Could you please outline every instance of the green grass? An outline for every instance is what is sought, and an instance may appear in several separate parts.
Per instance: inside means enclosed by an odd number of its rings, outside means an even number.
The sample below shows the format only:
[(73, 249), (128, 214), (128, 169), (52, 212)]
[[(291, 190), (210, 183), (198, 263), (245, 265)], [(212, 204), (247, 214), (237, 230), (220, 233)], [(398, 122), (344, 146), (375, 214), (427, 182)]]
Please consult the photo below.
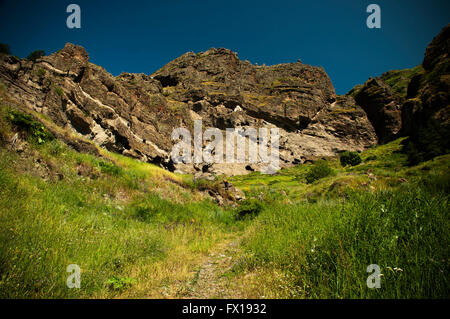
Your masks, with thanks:
[[(53, 178), (43, 179), (32, 171), (23, 168), (33, 166), (33, 159), (20, 159), (17, 154), (2, 149), (0, 156), (0, 298), (47, 298), (110, 297), (128, 294), (139, 296), (139, 288), (150, 283), (154, 288), (144, 290), (145, 294), (159, 296), (161, 284), (174, 279), (168, 276), (160, 264), (175, 263), (173, 271), (180, 275), (188, 276), (186, 265), (179, 265), (180, 251), (194, 256), (205, 253), (224, 232), (232, 220), (233, 213), (216, 206), (209, 200), (201, 200), (189, 189), (185, 190), (176, 184), (160, 181), (162, 176), (173, 175), (156, 167), (116, 155), (111, 156), (115, 162), (75, 152), (57, 141), (31, 146), (38, 153), (42, 163), (47, 163), (64, 176), (62, 180)], [(82, 270), (81, 283), (82, 289), (67, 289), (66, 284), (68, 264), (78, 264)], [(171, 201), (164, 199), (162, 193), (172, 196)], [(132, 278), (124, 284), (120, 278)], [(81, 167), (84, 173), (80, 176), (77, 169)], [(144, 277), (152, 272), (152, 279)], [(186, 205), (176, 203), (188, 201)], [(110, 288), (119, 285), (120, 289)]]
[[(328, 160), (335, 174), (318, 180), (312, 184), (307, 184), (307, 175), (316, 166), (309, 164), (281, 170), (278, 175), (269, 176), (256, 173), (231, 179), (236, 186), (251, 185), (246, 191), (249, 197), (263, 197), (263, 210), (246, 230), (242, 244), (244, 253), (232, 272), (242, 283), (244, 294), (254, 297), (291, 298), (446, 298), (450, 295), (448, 275), (450, 268), (449, 234), (450, 230), (449, 208), (450, 175), (450, 155), (445, 155), (413, 167), (408, 167), (406, 155), (399, 152), (403, 138), (393, 142), (372, 148), (362, 154), (362, 163), (355, 166), (340, 167), (338, 160)], [(369, 289), (366, 284), (367, 276), (366, 269), (369, 264), (378, 264), (383, 275), (381, 289)], [(247, 274), (254, 274), (254, 279)]]
[(12, 124), (19, 127), (24, 130), (29, 134), (30, 140), (36, 143), (41, 144), (47, 141), (54, 139), (54, 136), (45, 128), (43, 124), (35, 120), (29, 115), (22, 113), (12, 109), (6, 111), (6, 119)]
[[(203, 193), (209, 189), (220, 193), (221, 176), (214, 181), (199, 181), (188, 175), (173, 174), (158, 167), (103, 150), (100, 157), (76, 152), (56, 139), (45, 139), (40, 143), (33, 143), (30, 136), (30, 143), (21, 154), (1, 146), (0, 151), (0, 298), (160, 298), (181, 296), (187, 283), (193, 282), (205, 257), (222, 243), (232, 240), (239, 244), (232, 270), (224, 275), (237, 294), (250, 298), (449, 298), (449, 213), (450, 155), (444, 155), (415, 166), (408, 166), (406, 155), (400, 152), (402, 139), (361, 152), (362, 161), (359, 165), (342, 167), (338, 158), (284, 169), (274, 175), (266, 175), (255, 172), (245, 176), (226, 177), (228, 181), (245, 192), (247, 199), (236, 207), (220, 207)], [(7, 120), (10, 113), (3, 110), (1, 135), (4, 146), (16, 130), (27, 131), (27, 127)], [(366, 267), (371, 264), (379, 264), (383, 275), (380, 289), (368, 289)], [(80, 289), (68, 289), (66, 267), (71, 264), (78, 264), (82, 271)], [(307, 177), (319, 167), (319, 173), (312, 182)], [(327, 167), (326, 174), (322, 174), (322, 166)]]
[(328, 165), (327, 161), (323, 160), (319, 160), (311, 167), (306, 175), (306, 180), (308, 184), (310, 184), (318, 180), (331, 175), (334, 173), (333, 169)]
[(403, 97), (406, 97), (407, 93), (407, 88), (412, 77), (418, 74), (423, 71), (421, 64), (411, 69), (397, 70), (390, 71), (382, 74), (381, 79), (393, 89), (393, 91), (399, 94)]
[(36, 74), (40, 77), (41, 77), (45, 76), (46, 72), (44, 69), (40, 68), (36, 71)]
[[(450, 264), (448, 235), (450, 228), (448, 205), (450, 180), (448, 175), (429, 178), (425, 184), (408, 184), (394, 191), (378, 191), (374, 193), (354, 192), (344, 201), (327, 200), (312, 204), (283, 205), (279, 204), (266, 208), (248, 231), (244, 244), (246, 253), (239, 266), (242, 271), (250, 271), (257, 267), (280, 269), (293, 279), (290, 289), (283, 292), (282, 297), (287, 298), (443, 298), (450, 296), (448, 274)], [(369, 264), (379, 264), (383, 276), (381, 289), (369, 289), (366, 285), (367, 276), (366, 269)], [(398, 267), (402, 270), (391, 270)]]
[(58, 86), (59, 87), (54, 87), (54, 91), (58, 94), (56, 95), (63, 96), (64, 94), (64, 92), (62, 88)]

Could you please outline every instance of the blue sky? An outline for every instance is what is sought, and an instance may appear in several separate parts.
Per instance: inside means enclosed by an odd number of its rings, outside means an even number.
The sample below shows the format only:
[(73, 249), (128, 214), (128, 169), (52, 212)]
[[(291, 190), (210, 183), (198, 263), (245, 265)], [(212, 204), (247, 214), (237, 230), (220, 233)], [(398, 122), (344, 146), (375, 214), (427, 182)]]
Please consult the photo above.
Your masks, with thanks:
[[(42, 49), (49, 54), (63, 47), (66, 41), (81, 45), (88, 51), (91, 62), (98, 64), (114, 75), (124, 72), (133, 72), (150, 74), (187, 51), (201, 52), (213, 47), (225, 47), (237, 52), (240, 58), (255, 63), (269, 65), (296, 61), (300, 58), (304, 63), (324, 67), (331, 78), (338, 94), (344, 94), (356, 84), (365, 82), (369, 76), (377, 76), (387, 70), (413, 67), (421, 63), (426, 46), (450, 20), (450, 1), (378, 0), (338, 0), (252, 1), (240, 0), (214, 1), (210, 0), (110, 1), (97, 0), (47, 1), (0, 0), (0, 42), (9, 44), (13, 53), (23, 58), (33, 50)], [(71, 2), (81, 6), (81, 29), (67, 29), (66, 24), (66, 8)], [(370, 29), (366, 27), (366, 6), (376, 2), (381, 8), (381, 29)]]

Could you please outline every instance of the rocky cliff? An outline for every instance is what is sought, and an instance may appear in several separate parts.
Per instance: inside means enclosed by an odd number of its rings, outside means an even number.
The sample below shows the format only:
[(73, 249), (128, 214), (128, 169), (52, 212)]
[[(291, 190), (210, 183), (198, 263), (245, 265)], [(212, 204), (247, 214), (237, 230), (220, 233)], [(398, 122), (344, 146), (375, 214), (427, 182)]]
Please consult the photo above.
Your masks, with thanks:
[[(29, 108), (46, 115), (58, 125), (72, 130), (105, 148), (148, 162), (157, 163), (172, 170), (181, 169), (186, 172), (192, 172), (203, 167), (188, 165), (174, 165), (170, 158), (170, 152), (174, 143), (170, 138), (173, 128), (185, 127), (192, 131), (194, 119), (202, 119), (204, 128), (215, 127), (221, 129), (241, 127), (278, 127), (280, 131), (280, 151), (281, 167), (304, 162), (317, 157), (332, 156), (343, 150), (361, 150), (377, 142), (375, 132), (363, 109), (356, 105), (353, 97), (336, 97), (331, 81), (323, 69), (299, 63), (294, 63), (269, 66), (258, 66), (239, 59), (236, 53), (225, 49), (211, 49), (202, 53), (186, 53), (151, 75), (123, 73), (116, 78), (100, 67), (89, 62), (88, 53), (81, 47), (68, 43), (62, 50), (39, 59), (34, 62), (5, 55), (0, 55), (0, 80), (7, 89), (8, 94)], [(208, 165), (208, 170), (215, 173), (238, 174), (255, 169), (243, 164)]]
[(422, 64), (423, 70), (412, 78), (408, 86), (407, 95), (407, 99), (404, 104), (402, 116), (403, 120), (403, 134), (410, 137), (406, 144), (406, 151), (412, 164), (425, 160), (450, 152), (450, 25), (447, 25), (438, 36), (435, 37), (426, 50), (424, 59)]
[(371, 78), (363, 85), (357, 86), (344, 96), (336, 96), (332, 83), (323, 69), (298, 62), (269, 66), (259, 66), (239, 59), (236, 53), (226, 49), (213, 49), (199, 53), (188, 52), (163, 67), (152, 75), (124, 73), (114, 77), (101, 67), (91, 63), (84, 48), (69, 43), (57, 52), (33, 62), (4, 54), (0, 54), (0, 80), (9, 95), (28, 108), (44, 114), (57, 124), (93, 141), (100, 146), (148, 162), (156, 163), (166, 168), (185, 172), (208, 171), (212, 173), (243, 174), (258, 168), (258, 164), (233, 163), (208, 165), (174, 164), (169, 156), (175, 141), (170, 140), (174, 128), (184, 127), (192, 132), (194, 120), (202, 120), (203, 128), (214, 127), (224, 131), (228, 128), (280, 128), (280, 167), (289, 166), (322, 157), (333, 156), (344, 150), (360, 151), (379, 142), (383, 143), (404, 135), (411, 135), (409, 147), (411, 152), (433, 156), (448, 151), (449, 102), (449, 25), (428, 46), (422, 66), (410, 70), (390, 71), (377, 78)]

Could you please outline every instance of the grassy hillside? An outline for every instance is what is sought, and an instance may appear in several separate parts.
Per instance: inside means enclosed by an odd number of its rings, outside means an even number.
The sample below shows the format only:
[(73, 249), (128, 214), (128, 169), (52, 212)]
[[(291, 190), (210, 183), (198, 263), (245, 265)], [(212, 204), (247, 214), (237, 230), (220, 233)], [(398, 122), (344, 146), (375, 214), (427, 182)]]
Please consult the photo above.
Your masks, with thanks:
[(412, 77), (418, 74), (423, 71), (423, 66), (419, 65), (413, 68), (401, 70), (394, 70), (383, 73), (380, 78), (393, 89), (393, 91), (399, 94), (403, 97), (406, 97), (407, 93), (407, 89), (410, 81), (411, 81)]
[[(177, 281), (182, 281), (189, 277), (192, 263), (235, 227), (230, 224), (231, 212), (221, 208), (195, 190), (184, 185), (181, 178), (160, 168), (101, 150), (102, 158), (76, 152), (59, 141), (55, 140), (39, 144), (30, 133), (23, 151), (16, 152), (2, 146), (0, 154), (0, 297), (42, 298), (63, 297), (118, 297), (127, 291), (127, 296), (152, 297), (165, 297), (163, 287)], [(66, 289), (66, 267), (70, 264), (78, 264), (82, 270), (82, 289)], [(15, 127), (2, 118), (3, 139), (11, 139), (14, 135)], [(2, 108), (3, 117), (10, 115)], [(167, 293), (175, 295), (176, 290)]]
[[(445, 155), (412, 167), (406, 166), (406, 157), (399, 152), (401, 140), (367, 150), (362, 155), (362, 164), (342, 167), (337, 158), (281, 170), (279, 174), (271, 176), (257, 173), (227, 179), (235, 186), (245, 191), (247, 199), (236, 207), (221, 207), (203, 193), (191, 177), (172, 174), (155, 166), (101, 150), (98, 156), (77, 152), (60, 141), (52, 138), (38, 139), (46, 129), (37, 124), (27, 131), (11, 118), (11, 108), (2, 107), (0, 125), (0, 298), (67, 298), (132, 297), (169, 298), (192, 297), (202, 289), (204, 297), (236, 296), (253, 298), (396, 298), (449, 297), (449, 175), (450, 155)], [(81, 289), (68, 289), (66, 284), (68, 264), (77, 264), (82, 268)], [(368, 264), (378, 264), (383, 275), (380, 289), (369, 289), (366, 285)], [(12, 146), (11, 141), (17, 132), (21, 145)], [(204, 182), (212, 187), (222, 179), (214, 182)]]

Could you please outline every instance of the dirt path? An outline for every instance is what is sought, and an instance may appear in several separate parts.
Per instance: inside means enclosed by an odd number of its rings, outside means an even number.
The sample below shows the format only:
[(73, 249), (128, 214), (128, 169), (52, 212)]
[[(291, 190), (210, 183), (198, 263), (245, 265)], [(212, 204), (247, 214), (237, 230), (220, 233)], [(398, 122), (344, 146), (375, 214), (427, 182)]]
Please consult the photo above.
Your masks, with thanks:
[(219, 243), (209, 254), (203, 261), (195, 272), (192, 281), (188, 284), (187, 291), (183, 294), (182, 298), (195, 299), (226, 298), (240, 298), (239, 293), (230, 289), (230, 278), (226, 274), (233, 266), (240, 251), (238, 239), (232, 238)]

